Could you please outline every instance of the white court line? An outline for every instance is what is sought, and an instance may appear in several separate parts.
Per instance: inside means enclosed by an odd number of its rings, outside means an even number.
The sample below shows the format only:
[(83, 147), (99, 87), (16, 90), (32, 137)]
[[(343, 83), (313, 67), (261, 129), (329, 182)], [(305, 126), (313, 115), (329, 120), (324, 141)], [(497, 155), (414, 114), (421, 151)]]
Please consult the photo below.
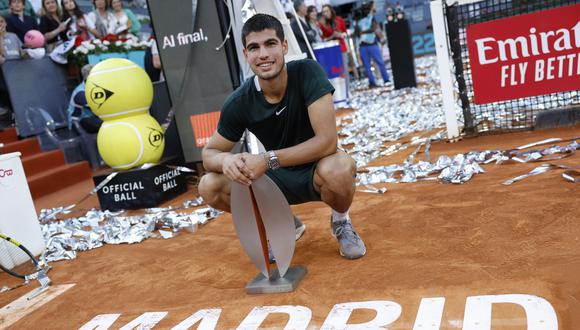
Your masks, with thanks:
[(29, 314), (35, 311), (44, 305), (76, 285), (74, 284), (63, 284), (65, 285), (50, 286), (43, 292), (28, 301), (29, 297), (35, 294), (37, 290), (34, 290), (26, 294), (0, 309), (0, 328), (3, 329), (8, 327)]

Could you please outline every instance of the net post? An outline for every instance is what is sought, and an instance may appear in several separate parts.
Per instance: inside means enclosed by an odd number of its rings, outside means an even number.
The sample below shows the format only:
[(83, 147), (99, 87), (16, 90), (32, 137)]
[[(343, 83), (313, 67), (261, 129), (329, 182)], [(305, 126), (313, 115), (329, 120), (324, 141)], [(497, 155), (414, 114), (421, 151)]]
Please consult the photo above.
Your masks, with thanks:
[(447, 131), (447, 135), (450, 140), (459, 137), (459, 132), (457, 118), (455, 108), (455, 102), (453, 88), (453, 83), (452, 68), (450, 60), (451, 57), (448, 44), (446, 22), (444, 15), (444, 5), (441, 0), (435, 0), (430, 3), (431, 14), (433, 25), (433, 29), (438, 66), (443, 99), (443, 105), (445, 112), (445, 116)]

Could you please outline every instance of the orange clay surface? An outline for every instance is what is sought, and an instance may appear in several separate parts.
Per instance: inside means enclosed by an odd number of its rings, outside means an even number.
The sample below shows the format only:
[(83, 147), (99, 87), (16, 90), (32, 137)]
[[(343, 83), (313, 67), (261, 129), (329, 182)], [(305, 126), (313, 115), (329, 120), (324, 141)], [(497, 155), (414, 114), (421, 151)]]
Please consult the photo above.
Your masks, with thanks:
[[(560, 329), (578, 329), (580, 324), (580, 185), (564, 181), (559, 170), (532, 177), (511, 186), (501, 185), (503, 181), (528, 172), (542, 163), (526, 164), (517, 163), (482, 165), (486, 172), (461, 185), (443, 184), (431, 181), (407, 184), (388, 184), (386, 194), (357, 193), (350, 211), (355, 226), (367, 244), (367, 256), (353, 261), (340, 257), (335, 239), (331, 237), (329, 227), (330, 209), (320, 202), (293, 206), (293, 210), (307, 226), (306, 233), (297, 243), (293, 264), (307, 266), (308, 273), (295, 292), (269, 295), (246, 295), (244, 287), (258, 272), (239, 245), (230, 214), (225, 214), (201, 227), (196, 233), (183, 232), (173, 239), (150, 239), (135, 245), (111, 245), (78, 254), (76, 260), (54, 262), (49, 273), (54, 285), (76, 283), (74, 287), (13, 324), (9, 329), (78, 329), (99, 314), (121, 314), (110, 329), (118, 329), (146, 312), (168, 312), (155, 329), (170, 329), (200, 309), (221, 308), (217, 329), (236, 328), (255, 306), (305, 305), (312, 311), (311, 328), (320, 327), (335, 304), (388, 299), (401, 305), (403, 313), (388, 329), (412, 329), (421, 298), (446, 297), (441, 329), (456, 329), (463, 319), (466, 297), (481, 295), (526, 294), (543, 297), (555, 308)], [(507, 149), (552, 137), (568, 139), (580, 135), (580, 126), (540, 131), (532, 131), (464, 139), (456, 143), (438, 142), (432, 144), (431, 157), (489, 149)], [(492, 329), (526, 329), (524, 309), (514, 304), (494, 304)], [(93, 188), (91, 182), (86, 182), (34, 202), (37, 209), (68, 205)], [(0, 295), (0, 307), (8, 304), (38, 286), (32, 284)], [(283, 313), (268, 316), (262, 326), (266, 328), (282, 328), (289, 318)], [(392, 156), (375, 161), (372, 165), (401, 163), (415, 148), (410, 148)], [(356, 310), (348, 323), (361, 323), (374, 319), (375, 313), (369, 310)], [(552, 163), (580, 166), (580, 153)], [(188, 193), (163, 205), (179, 205), (181, 201), (197, 197), (193, 186)], [(80, 207), (87, 208), (99, 205), (93, 196)], [(0, 274), (0, 284), (16, 284), (5, 274)]]

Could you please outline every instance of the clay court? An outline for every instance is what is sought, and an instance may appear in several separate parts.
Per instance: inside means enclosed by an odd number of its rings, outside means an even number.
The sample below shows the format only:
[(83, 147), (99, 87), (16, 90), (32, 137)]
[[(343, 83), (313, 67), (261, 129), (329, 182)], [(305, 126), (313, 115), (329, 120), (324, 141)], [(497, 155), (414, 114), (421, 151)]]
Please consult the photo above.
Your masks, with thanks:
[[(256, 306), (305, 306), (313, 312), (307, 328), (320, 328), (335, 305), (354, 302), (391, 301), (401, 306), (401, 315), (386, 327), (390, 329), (413, 329), (422, 298), (445, 298), (440, 329), (484, 329), (483, 325), (463, 325), (466, 299), (473, 296), (520, 294), (544, 298), (555, 310), (559, 329), (576, 329), (580, 323), (580, 228), (578, 224), (580, 209), (578, 185), (565, 181), (560, 170), (551, 171), (508, 186), (501, 185), (503, 181), (528, 172), (542, 163), (483, 165), (486, 172), (461, 185), (440, 183), (432, 181), (403, 184), (388, 184), (386, 194), (357, 193), (350, 213), (357, 228), (367, 245), (367, 256), (351, 262), (339, 256), (336, 240), (330, 236), (329, 225), (330, 210), (321, 203), (310, 203), (292, 207), (307, 226), (306, 233), (297, 243), (293, 264), (306, 266), (309, 272), (293, 293), (246, 295), (244, 287), (258, 272), (242, 249), (237, 239), (230, 215), (225, 214), (199, 228), (195, 233), (183, 232), (171, 239), (148, 239), (139, 244), (110, 245), (78, 254), (75, 260), (54, 262), (49, 273), (54, 291), (66, 284), (75, 284), (43, 305), (19, 316), (9, 329), (78, 329), (101, 314), (121, 314), (110, 319), (111, 329), (121, 328), (145, 313), (158, 311), (156, 329), (170, 329), (202, 309), (221, 309), (215, 329), (236, 329)], [(507, 149), (553, 137), (569, 139), (579, 136), (580, 126), (566, 128), (485, 136), (462, 140), (455, 143), (434, 142), (431, 151), (433, 157), (489, 149)], [(528, 319), (523, 308), (516, 304), (494, 303), (492, 313), (492, 329), (527, 329)], [(58, 194), (35, 200), (37, 210), (71, 203), (93, 185), (88, 181)], [(5, 306), (34, 289), (38, 285), (34, 283), (0, 295), (0, 306)], [(259, 328), (284, 328), (289, 319), (288, 314), (276, 313), (267, 317)], [(356, 309), (348, 320), (349, 325), (373, 320), (377, 313), (371, 309)], [(413, 151), (409, 149), (378, 160), (370, 165), (400, 163)], [(183, 200), (197, 197), (193, 185), (188, 193), (163, 205), (177, 205)], [(551, 163), (579, 165), (580, 155), (575, 155)], [(81, 208), (98, 206), (97, 198), (92, 196)], [(18, 283), (4, 274), (0, 274), (0, 283)], [(14, 313), (4, 311), (3, 329), (7, 318), (14, 318)]]

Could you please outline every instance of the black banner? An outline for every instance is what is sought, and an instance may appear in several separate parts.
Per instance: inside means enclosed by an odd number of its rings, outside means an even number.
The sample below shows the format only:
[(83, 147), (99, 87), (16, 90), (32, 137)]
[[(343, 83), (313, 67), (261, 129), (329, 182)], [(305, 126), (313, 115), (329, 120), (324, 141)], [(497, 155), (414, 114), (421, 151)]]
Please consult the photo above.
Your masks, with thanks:
[[(177, 169), (173, 169), (164, 165), (159, 165), (146, 170), (136, 169), (118, 173), (109, 183), (104, 186), (97, 192), (100, 204), (102, 210), (140, 209), (154, 207), (185, 192), (187, 189), (185, 175)], [(92, 178), (96, 186), (107, 177), (107, 174)]]
[[(186, 162), (201, 161), (202, 141), (207, 141), (207, 129), (202, 132), (194, 132), (192, 125), (192, 116), (210, 113), (219, 112), (224, 101), (233, 89), (226, 51), (223, 47), (219, 47), (224, 39), (222, 31), (221, 21), (215, 1), (179, 0), (148, 0), (148, 6), (170, 96), (175, 112), (176, 122)], [(213, 132), (214, 127), (210, 132), (210, 137)]]

